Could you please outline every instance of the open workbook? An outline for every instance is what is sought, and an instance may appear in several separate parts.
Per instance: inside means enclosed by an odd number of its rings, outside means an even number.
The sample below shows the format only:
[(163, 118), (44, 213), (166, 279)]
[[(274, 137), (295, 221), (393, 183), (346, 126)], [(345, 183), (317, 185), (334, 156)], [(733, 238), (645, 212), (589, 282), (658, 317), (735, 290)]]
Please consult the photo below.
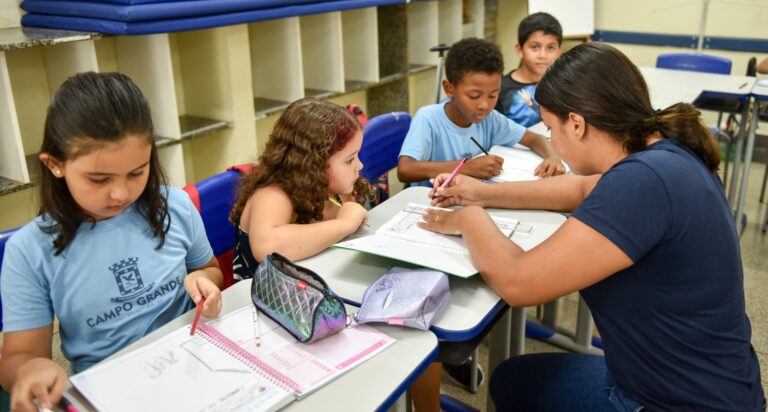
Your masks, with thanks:
[[(534, 175), (535, 170), (543, 160), (541, 156), (522, 146), (518, 145), (514, 147), (492, 146), (488, 153), (502, 157), (504, 160), (502, 172), (489, 180), (496, 182), (511, 182), (520, 181), (539, 180), (538, 176)], [(566, 164), (566, 174), (570, 171)]]
[[(394, 259), (437, 270), (457, 276), (467, 278), (477, 273), (477, 269), (473, 265), (466, 245), (462, 237), (440, 234), (421, 229), (417, 225), (428, 208), (434, 208), (428, 205), (414, 203), (410, 203), (371, 235), (355, 236), (334, 245), (335, 247), (360, 251)], [(519, 222), (515, 219), (491, 216), (499, 230), (507, 237), (511, 236)]]
[[(71, 382), (97, 410), (112, 411), (275, 411), (315, 390), (383, 350), (394, 342), (393, 338), (369, 326), (356, 324), (337, 334), (311, 344), (300, 343), (266, 316), (258, 316), (255, 325), (251, 307), (245, 307), (225, 316), (200, 325), (194, 337), (189, 335), (190, 326), (183, 327), (152, 343), (100, 364), (72, 377)], [(260, 345), (256, 346), (256, 336), (260, 336)]]

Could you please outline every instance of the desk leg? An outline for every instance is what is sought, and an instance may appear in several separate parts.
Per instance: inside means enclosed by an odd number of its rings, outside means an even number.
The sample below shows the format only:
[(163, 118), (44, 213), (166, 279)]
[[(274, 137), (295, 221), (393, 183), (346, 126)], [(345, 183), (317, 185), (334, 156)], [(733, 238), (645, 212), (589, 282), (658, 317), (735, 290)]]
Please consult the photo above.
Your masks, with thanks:
[(584, 300), (580, 295), (579, 300), (579, 306), (577, 318), (576, 336), (575, 339), (576, 344), (584, 347), (585, 351), (588, 352), (592, 345), (592, 333), (593, 327), (592, 322), (591, 311)]
[[(500, 363), (509, 358), (511, 320), (510, 313), (517, 309), (513, 308), (506, 312), (490, 332), (489, 353), (489, 363), (487, 372), (487, 377), (489, 380), (493, 371)], [(489, 394), (486, 404), (486, 411), (491, 412), (495, 412), (495, 406)]]
[(526, 313), (526, 307), (513, 307), (510, 309), (511, 317), (511, 336), (512, 340), (510, 346), (510, 356), (516, 356), (521, 355), (525, 353), (525, 335)]
[(754, 146), (757, 125), (758, 117), (758, 110), (759, 106), (756, 101), (753, 103), (752, 116), (750, 124), (749, 135), (746, 144), (746, 148), (744, 165), (744, 169), (741, 180), (735, 217), (737, 230), (740, 235), (743, 230), (743, 226), (741, 224), (741, 217), (744, 209), (744, 205), (746, 197), (747, 186)]
[(739, 177), (739, 169), (741, 162), (741, 155), (744, 145), (744, 140), (748, 137), (745, 133), (747, 125), (747, 119), (749, 115), (749, 101), (747, 101), (740, 120), (739, 132), (736, 141), (736, 145), (734, 153), (734, 157), (731, 181), (728, 187), (728, 194), (727, 199), (732, 206), (735, 206), (737, 202), (734, 196), (740, 196), (737, 193), (737, 185)]

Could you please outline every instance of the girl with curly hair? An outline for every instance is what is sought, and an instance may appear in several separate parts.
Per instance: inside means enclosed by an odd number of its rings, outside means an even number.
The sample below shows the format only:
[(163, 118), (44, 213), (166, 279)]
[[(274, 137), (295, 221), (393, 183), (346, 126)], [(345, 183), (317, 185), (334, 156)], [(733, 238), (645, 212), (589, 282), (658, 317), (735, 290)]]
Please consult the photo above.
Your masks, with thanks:
[(370, 186), (358, 175), (363, 166), (358, 157), (362, 142), (362, 128), (357, 119), (345, 109), (332, 103), (309, 98), (293, 102), (278, 120), (256, 168), (242, 183), (238, 199), (229, 217), (237, 227), (237, 244), (235, 248), (234, 269), (236, 279), (251, 278), (258, 265), (268, 254), (276, 252), (292, 260), (300, 260), (315, 255), (365, 225), (367, 221), (367, 210), (354, 199), (370, 194)]

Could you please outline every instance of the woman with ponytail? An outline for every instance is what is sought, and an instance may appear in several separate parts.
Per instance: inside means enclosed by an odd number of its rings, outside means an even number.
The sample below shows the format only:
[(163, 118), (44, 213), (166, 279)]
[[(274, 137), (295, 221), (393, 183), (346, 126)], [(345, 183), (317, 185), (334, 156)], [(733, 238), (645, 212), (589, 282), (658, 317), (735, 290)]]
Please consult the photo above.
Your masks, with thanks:
[[(739, 243), (732, 214), (716, 171), (721, 160), (718, 146), (692, 105), (683, 102), (663, 109), (653, 108), (642, 73), (620, 52), (609, 45), (593, 42), (575, 47), (558, 59), (542, 78), (536, 92), (544, 123), (551, 129), (553, 148), (575, 173), (531, 182), (486, 184), (466, 176), (457, 176), (444, 188), (440, 188), (448, 175), (439, 175), (429, 196), (439, 196), (432, 202), (439, 206), (466, 205), (455, 212), (432, 210), (424, 216), (423, 229), (464, 236), (475, 265), (487, 283), (512, 306), (526, 306), (544, 303), (578, 290), (587, 303), (603, 339), (605, 356), (560, 353), (524, 355), (508, 360), (493, 373), (489, 389), (498, 410), (636, 411), (647, 410), (765, 411), (758, 360), (751, 344), (751, 325), (746, 314)], [(526, 252), (500, 233), (482, 207), (570, 211), (572, 216), (546, 241)]]

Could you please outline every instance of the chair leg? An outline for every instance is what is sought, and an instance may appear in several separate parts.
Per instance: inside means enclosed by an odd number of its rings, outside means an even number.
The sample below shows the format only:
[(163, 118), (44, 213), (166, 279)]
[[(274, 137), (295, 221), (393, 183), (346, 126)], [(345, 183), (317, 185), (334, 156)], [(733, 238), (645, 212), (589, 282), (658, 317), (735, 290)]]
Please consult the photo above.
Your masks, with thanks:
[(724, 167), (723, 186), (725, 190), (725, 188), (729, 180), (728, 179), (728, 175), (730, 159), (731, 152), (732, 146), (732, 141), (728, 140), (726, 144), (725, 163)]
[[(764, 201), (764, 196), (766, 188), (766, 184), (768, 179), (768, 159), (766, 159), (766, 167), (765, 167), (763, 179), (761, 189), (760, 197), (759, 199), (761, 203)], [(768, 211), (767, 213), (767, 219), (768, 217)]]
[(478, 371), (479, 353), (479, 349), (480, 348), (476, 347), (473, 352), (471, 357), (471, 361), (470, 388), (469, 388), (471, 393), (477, 393), (478, 388), (477, 381), (478, 375), (477, 377)]

